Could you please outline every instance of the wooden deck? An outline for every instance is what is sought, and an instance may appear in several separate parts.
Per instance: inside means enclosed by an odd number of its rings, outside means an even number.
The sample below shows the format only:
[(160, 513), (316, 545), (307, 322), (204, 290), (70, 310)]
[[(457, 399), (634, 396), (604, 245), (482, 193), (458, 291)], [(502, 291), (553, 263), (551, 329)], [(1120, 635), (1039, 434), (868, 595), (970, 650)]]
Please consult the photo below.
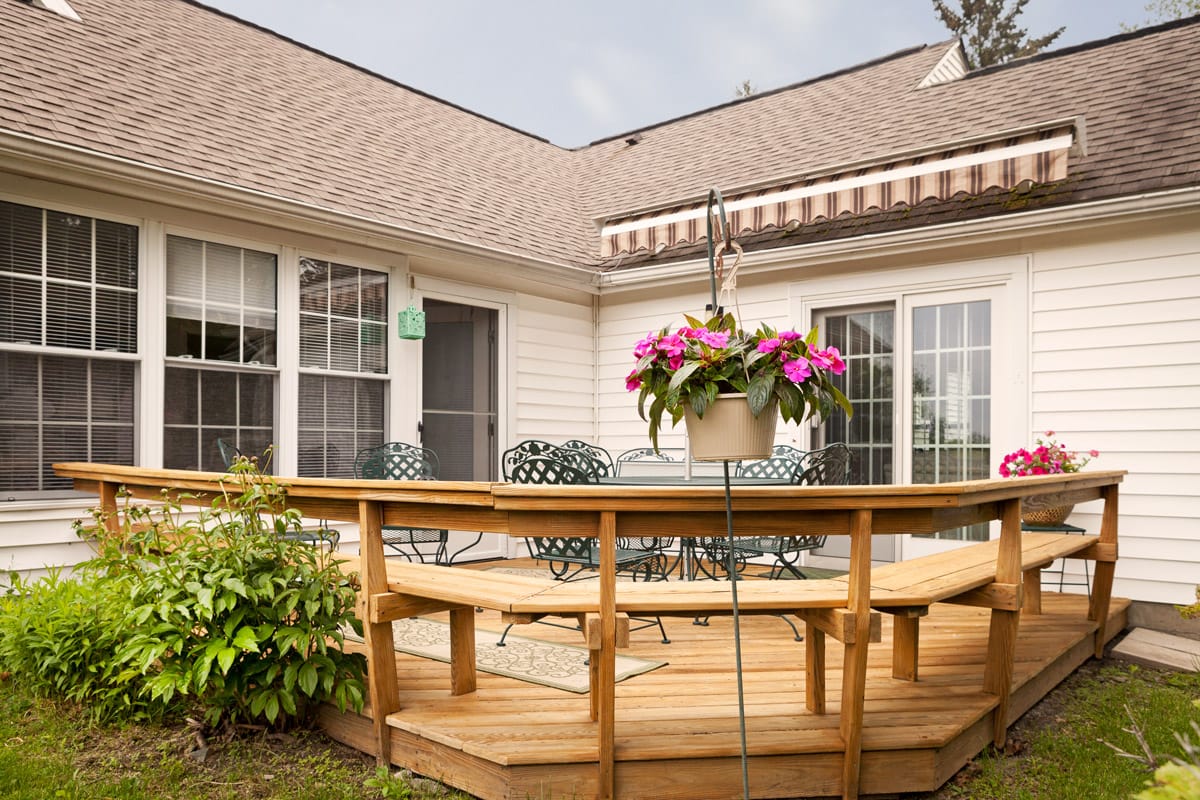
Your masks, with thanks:
[[(806, 619), (811, 666), (788, 635), (760, 629), (782, 621), (745, 619), (754, 797), (857, 796), (935, 788), (989, 740), (1003, 746), (1008, 724), (1124, 625), (1125, 602), (1109, 602), (1118, 552), (1118, 488), (1125, 471), (1107, 471), (898, 486), (757, 486), (745, 487), (558, 485), (289, 478), (287, 504), (312, 518), (358, 521), (361, 540), (359, 616), (365, 623), (369, 700), (378, 717), (326, 717), (332, 732), (360, 749), (487, 798), (717, 798), (741, 796), (732, 653), (726, 620), (687, 636), (679, 624), (668, 652), (634, 641), (632, 654), (667, 658), (673, 665), (645, 680), (615, 683), (616, 650), (623, 646), (624, 617), (702, 608), (718, 615), (732, 610), (728, 595), (711, 584), (681, 592), (662, 584), (616, 587), (617, 539), (685, 530), (691, 536), (727, 536), (731, 510), (740, 536), (776, 536), (810, 532), (850, 539), (849, 575), (835, 587), (779, 586), (757, 593), (763, 610), (794, 610)], [(560, 535), (595, 539), (601, 563), (594, 589), (529, 578), (515, 597), (495, 598), (512, 580), (468, 580), (453, 568), (388, 569), (382, 541), (383, 525), (490, 531), (520, 538)], [(546, 614), (582, 614), (587, 621), (592, 693), (585, 699), (488, 678), (476, 682), (474, 659), (478, 605), (526, 620)], [(1051, 505), (1102, 501), (1101, 526), (1094, 543), (1070, 537), (1072, 557), (1095, 560), (1091, 603), (1072, 597), (1047, 599), (1042, 616), (1036, 571), (1051, 561), (1021, 533), (1020, 507), (1033, 500)], [(992, 519), (999, 522), (999, 537), (978, 573), (914, 558), (902, 572), (918, 572), (922, 591), (906, 597), (872, 584), (871, 549), (874, 536), (936, 532)], [(61, 462), (54, 470), (97, 496), (115, 526), (120, 487), (134, 497), (158, 498), (164, 489), (192, 503), (206, 503), (228, 490), (226, 474)], [(397, 656), (393, 648), (393, 620), (449, 610), (452, 667)], [(902, 635), (893, 659), (888, 640), (869, 646), (878, 617), (875, 608), (896, 612)], [(825, 657), (827, 635), (840, 643), (840, 663)], [(941, 609), (941, 598), (983, 611)], [(963, 559), (978, 557), (983, 543), (963, 548)], [(916, 620), (932, 603), (937, 609), (922, 625)]]
[[(475, 694), (449, 695), (449, 664), (397, 654), (401, 711), (389, 716), (392, 762), (489, 800), (587, 799), (597, 797), (597, 726), (589, 720), (588, 697), (480, 672)], [(739, 728), (731, 619), (714, 617), (706, 628), (685, 619), (665, 619), (671, 644), (660, 644), (653, 628), (635, 632), (625, 654), (670, 662), (667, 666), (617, 684), (615, 797), (693, 800), (742, 797)], [(983, 691), (990, 611), (937, 603), (922, 623), (921, 678), (916, 684), (891, 678), (891, 617), (883, 616), (883, 641), (870, 647), (864, 719), (861, 785), (862, 795), (935, 790), (992, 741), (994, 697)], [(830, 713), (817, 716), (805, 711), (803, 644), (794, 641), (784, 621), (770, 616), (741, 618), (751, 794), (755, 799), (839, 796), (844, 755), (837, 721), (842, 669), (835, 658), (827, 664)], [(1088, 622), (1085, 596), (1046, 593), (1041, 615), (1022, 614), (1013, 675), (1010, 724), (1093, 654), (1095, 625)], [(340, 713), (326, 708), (321, 722), (330, 735), (364, 752), (375, 753), (371, 716)], [(517, 628), (516, 634), (580, 645), (579, 634), (542, 624)], [(1108, 636), (1123, 630), (1128, 601), (1113, 599), (1109, 612)], [(480, 613), (478, 628), (502, 630), (498, 615)]]

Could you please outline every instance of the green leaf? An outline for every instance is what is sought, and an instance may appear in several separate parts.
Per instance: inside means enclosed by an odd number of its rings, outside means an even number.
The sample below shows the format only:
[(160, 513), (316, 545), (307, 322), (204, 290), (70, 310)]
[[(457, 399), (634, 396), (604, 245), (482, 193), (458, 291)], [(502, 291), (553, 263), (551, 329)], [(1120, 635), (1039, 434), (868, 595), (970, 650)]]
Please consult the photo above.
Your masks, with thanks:
[(250, 626), (244, 626), (237, 631), (231, 646), (244, 650), (255, 652), (259, 652), (258, 637), (254, 628)]
[(234, 592), (243, 597), (248, 597), (246, 588), (243, 582), (239, 579), (235, 577), (230, 577), (222, 580), (222, 585), (226, 588)]
[(310, 662), (305, 662), (301, 667), (299, 671), (299, 685), (301, 690), (307, 695), (311, 697), (316, 690), (318, 681), (318, 675), (315, 666)]
[(227, 647), (222, 649), (218, 652), (217, 659), (223, 674), (228, 674), (228, 673), (240, 651), (236, 648), (232, 647)]
[(774, 380), (770, 375), (758, 374), (750, 381), (747, 392), (749, 405), (752, 413), (755, 417), (759, 416), (769, 403), (773, 396)]

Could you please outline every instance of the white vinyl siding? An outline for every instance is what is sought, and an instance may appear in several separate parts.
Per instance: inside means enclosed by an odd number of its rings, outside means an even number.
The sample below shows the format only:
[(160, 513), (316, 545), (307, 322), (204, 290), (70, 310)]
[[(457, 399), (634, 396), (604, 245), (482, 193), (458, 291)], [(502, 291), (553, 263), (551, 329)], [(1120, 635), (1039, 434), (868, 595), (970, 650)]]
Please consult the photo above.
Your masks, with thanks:
[(513, 443), (529, 438), (559, 441), (575, 438), (590, 440), (594, 437), (594, 335), (592, 307), (523, 294), (519, 298), (515, 353), (516, 363), (516, 427), (505, 449)]
[[(1125, 469), (1130, 471), (1120, 489), (1120, 555), (1113, 594), (1157, 602), (1180, 603), (1192, 601), (1200, 573), (1200, 406), (1200, 240), (1193, 234), (1110, 243), (1040, 254), (1035, 258), (1032, 291), (1031, 405), (1033, 433), (1050, 429), (1071, 449), (1098, 449), (1102, 454), (1091, 467)], [(1071, 521), (1094, 531), (1099, 527), (1099, 503), (1079, 506)]]

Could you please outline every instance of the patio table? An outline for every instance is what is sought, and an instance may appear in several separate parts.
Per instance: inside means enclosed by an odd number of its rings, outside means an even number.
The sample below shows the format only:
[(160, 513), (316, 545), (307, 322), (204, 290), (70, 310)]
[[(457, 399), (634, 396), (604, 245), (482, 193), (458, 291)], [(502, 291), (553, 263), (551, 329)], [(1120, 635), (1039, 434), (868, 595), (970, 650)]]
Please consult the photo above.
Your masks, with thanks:
[[(600, 797), (614, 797), (616, 610), (615, 550), (617, 537), (653, 536), (665, 529), (686, 530), (697, 536), (725, 536), (725, 494), (722, 486), (538, 485), (434, 481), (388, 481), (287, 478), (289, 503), (308, 516), (359, 522), (362, 565), (360, 595), (368, 605), (389, 592), (380, 526), (394, 524), (481, 530), (519, 536), (567, 535), (597, 538), (601, 557), (599, 580), (592, 582), (598, 595), (600, 637), (597, 709)], [(857, 798), (871, 605), (871, 543), (872, 535), (930, 533), (993, 519), (1002, 520), (994, 580), (1001, 584), (1021, 583), (1020, 507), (1022, 498), (1037, 496), (1052, 505), (1104, 501), (1088, 618), (1097, 624), (1095, 646), (1097, 657), (1102, 651), (1116, 556), (1118, 487), (1124, 471), (1088, 471), (1072, 474), (901, 486), (734, 486), (731, 491), (736, 535), (770, 536), (810, 532), (850, 537), (850, 559), (844, 608), (854, 635), (844, 646), (839, 728), (845, 749), (842, 776), (842, 797)], [(157, 499), (162, 488), (194, 494), (202, 504), (221, 492), (223, 474), (67, 462), (53, 465), (57, 474), (75, 479), (76, 488), (98, 493), (102, 507), (116, 511), (117, 487), (124, 486), (135, 497)], [(388, 714), (400, 711), (390, 622), (368, 621), (365, 627), (370, 697), (380, 760), (389, 758)], [(997, 697), (997, 739), (1004, 741), (1020, 608), (994, 608), (991, 617), (984, 687)]]

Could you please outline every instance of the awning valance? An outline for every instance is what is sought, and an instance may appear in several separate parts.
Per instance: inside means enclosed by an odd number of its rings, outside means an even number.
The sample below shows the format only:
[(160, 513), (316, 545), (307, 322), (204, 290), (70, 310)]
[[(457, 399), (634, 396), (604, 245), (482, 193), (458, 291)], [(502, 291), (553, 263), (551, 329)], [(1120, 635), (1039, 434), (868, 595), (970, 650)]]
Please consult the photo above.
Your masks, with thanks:
[[(1075, 124), (1061, 124), (1056, 127), (873, 164), (868, 164), (727, 197), (724, 204), (732, 234), (805, 224), (823, 218), (833, 219), (844, 213), (859, 214), (873, 208), (884, 210), (903, 204), (913, 206), (931, 198), (948, 200), (960, 193), (976, 196), (993, 187), (1011, 189), (1026, 181), (1040, 184), (1061, 181), (1067, 176), (1068, 151), (1078, 142)], [(696, 242), (706, 237), (706, 202), (700, 201), (664, 210), (610, 219), (602, 227), (602, 256), (611, 257), (621, 253)]]

